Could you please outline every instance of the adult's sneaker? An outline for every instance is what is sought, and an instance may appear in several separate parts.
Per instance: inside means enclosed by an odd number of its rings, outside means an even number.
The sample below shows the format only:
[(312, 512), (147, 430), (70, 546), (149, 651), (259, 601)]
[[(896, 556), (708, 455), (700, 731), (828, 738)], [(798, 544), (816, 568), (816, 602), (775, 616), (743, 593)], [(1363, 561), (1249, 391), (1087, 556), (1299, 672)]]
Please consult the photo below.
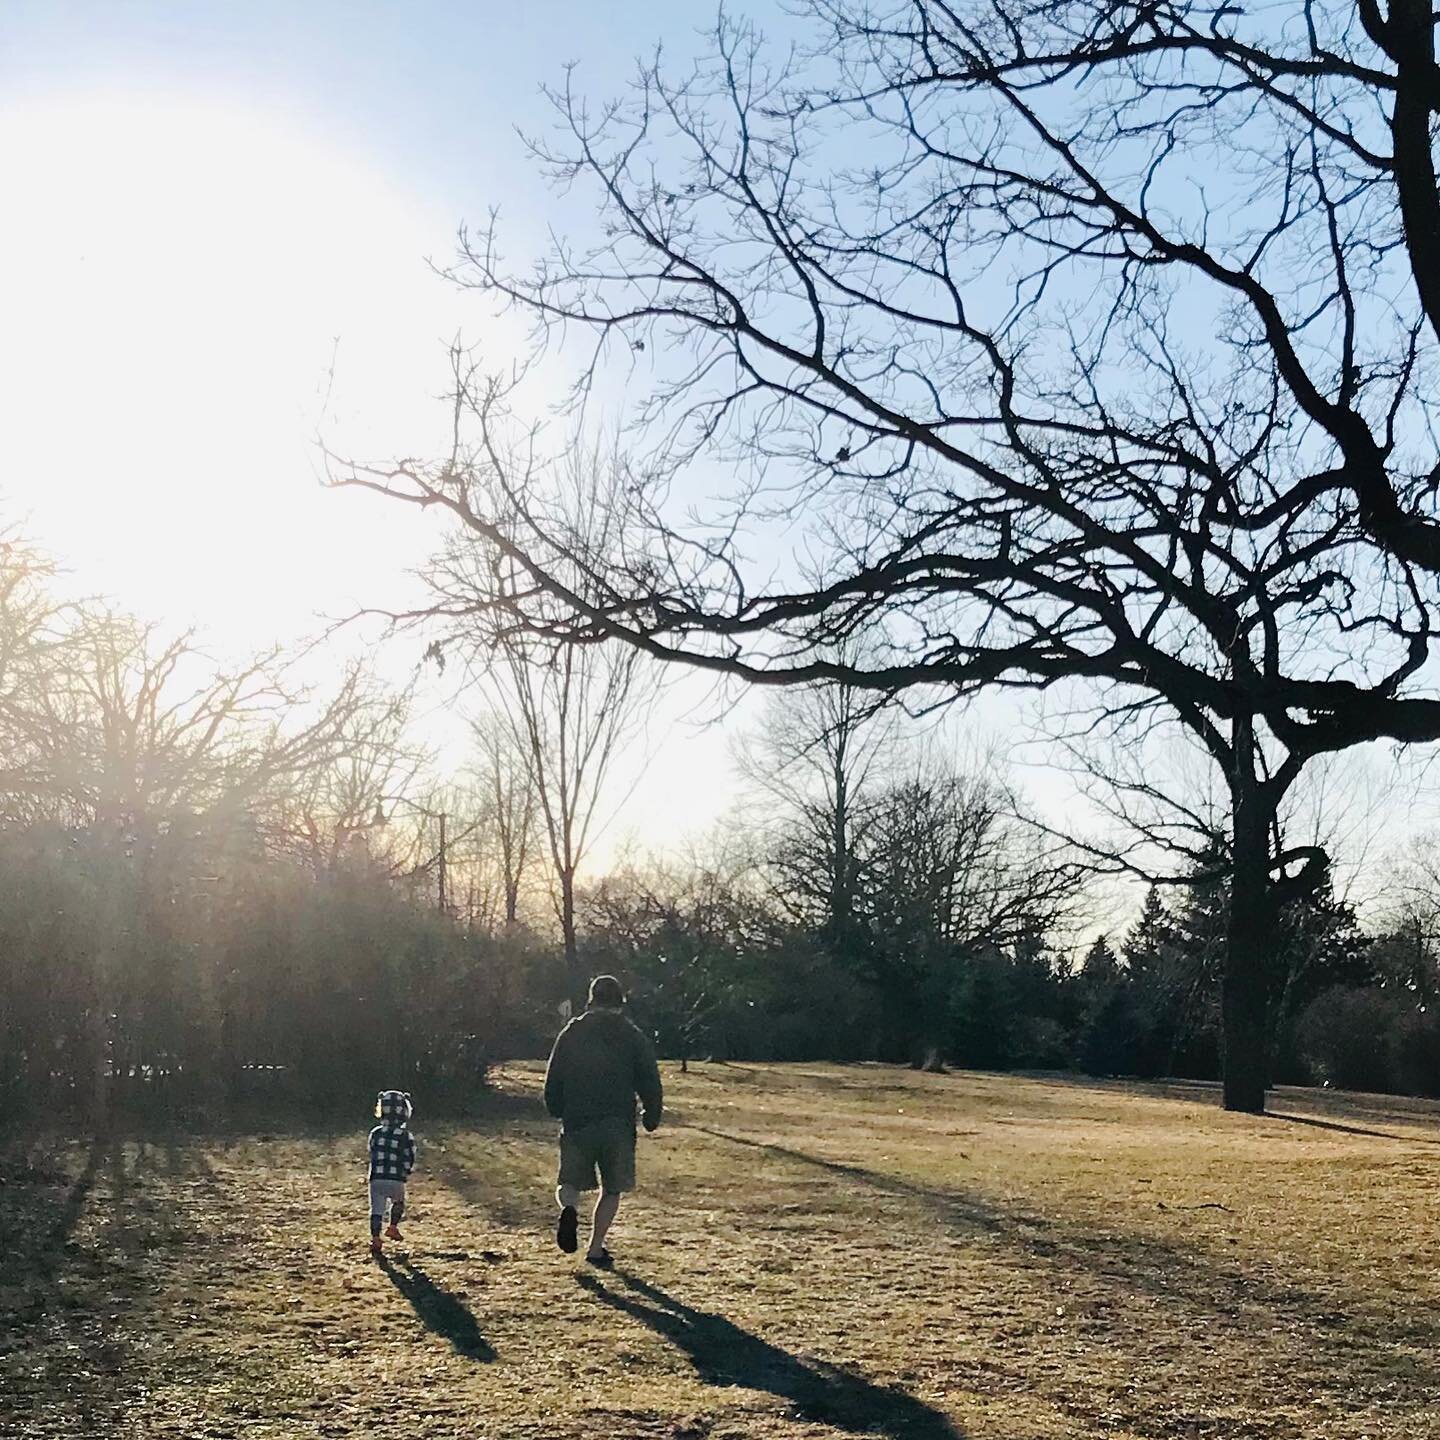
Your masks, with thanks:
[(575, 1206), (566, 1206), (561, 1209), (556, 1228), (556, 1243), (564, 1253), (574, 1253), (578, 1247), (578, 1216)]

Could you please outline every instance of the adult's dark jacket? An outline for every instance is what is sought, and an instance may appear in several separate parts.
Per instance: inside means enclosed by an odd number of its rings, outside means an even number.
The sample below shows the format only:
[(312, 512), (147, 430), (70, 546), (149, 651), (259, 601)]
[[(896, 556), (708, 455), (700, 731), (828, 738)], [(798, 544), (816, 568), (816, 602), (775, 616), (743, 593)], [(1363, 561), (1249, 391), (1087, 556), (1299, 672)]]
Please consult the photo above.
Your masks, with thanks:
[(561, 1120), (566, 1130), (575, 1130), (604, 1119), (623, 1119), (633, 1126), (638, 1096), (647, 1129), (654, 1129), (660, 1120), (663, 1103), (662, 1085), (655, 1053), (649, 1039), (619, 1010), (599, 1008), (589, 1010), (566, 1025), (555, 1041), (546, 1072), (544, 1096), (547, 1112)]

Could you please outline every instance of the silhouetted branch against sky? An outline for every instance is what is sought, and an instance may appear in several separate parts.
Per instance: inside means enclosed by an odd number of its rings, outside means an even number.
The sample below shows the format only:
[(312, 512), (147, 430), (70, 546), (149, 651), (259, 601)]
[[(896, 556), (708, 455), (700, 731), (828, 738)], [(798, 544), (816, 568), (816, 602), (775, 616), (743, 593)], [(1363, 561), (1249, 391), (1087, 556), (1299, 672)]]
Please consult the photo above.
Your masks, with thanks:
[[(612, 494), (625, 544), (597, 553), (551, 504), (545, 456), (512, 417), (504, 384), (460, 375), (461, 414), (480, 438), (440, 468), (367, 477), (421, 504), (442, 504), (502, 567), (504, 590), (470, 589), (474, 607), (555, 639), (619, 636), (656, 654), (763, 680), (846, 679), (869, 687), (1040, 685), (1071, 675), (1162, 694), (1221, 763), (1230, 763), (1224, 724), (1239, 710), (1260, 716), (1274, 740), (1300, 759), (1381, 734), (1410, 741), (1440, 734), (1440, 711), (1421, 684), (1432, 632), (1429, 378), (1435, 364), (1414, 251), (1370, 107), (1400, 84), (1386, 55), (1353, 56), (1311, 7), (1312, 39), (1240, 34), (1241, 18), (1222, 8), (1062, 6), (1035, 12), (817, 4), (815, 52), (777, 58), (744, 26), (720, 24), (711, 65), (677, 81), (643, 67), (627, 100), (593, 111), (568, 87), (556, 93), (560, 137), (535, 148), (560, 179), (603, 205), (608, 236), (583, 254), (562, 245), (526, 272), (503, 268), (493, 234), (469, 237), (455, 277), (523, 308), (545, 339), (588, 329), (600, 345), (579, 376), (582, 395), (610, 351), (667, 353), (630, 415), (628, 474)], [(677, 517), (686, 469), (700, 455), (747, 467), (731, 494)], [(757, 528), (782, 518), (797, 537), (785, 572), (746, 565)], [(826, 659), (838, 641), (876, 633), (886, 642), (864, 669)]]

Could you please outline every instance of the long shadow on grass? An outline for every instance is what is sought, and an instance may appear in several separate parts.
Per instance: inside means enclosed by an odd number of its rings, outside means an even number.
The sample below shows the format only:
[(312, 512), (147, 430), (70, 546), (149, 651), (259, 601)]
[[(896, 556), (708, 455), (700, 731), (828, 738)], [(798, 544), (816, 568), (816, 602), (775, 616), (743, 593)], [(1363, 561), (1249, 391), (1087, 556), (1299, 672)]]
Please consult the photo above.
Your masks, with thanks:
[[(130, 1433), (156, 1375), (176, 1385), (199, 1365), (178, 1358), (167, 1342), (167, 1321), (150, 1322), (144, 1313), (154, 1304), (165, 1314), (165, 1300), (153, 1300), (182, 1271), (196, 1264), (192, 1245), (212, 1239), (196, 1222), (188, 1200), (167, 1187), (175, 1182), (153, 1170), (164, 1161), (186, 1185), (213, 1185), (203, 1157), (178, 1152), (173, 1161), (154, 1145), (143, 1154), (115, 1132), (94, 1141), (84, 1169), (62, 1194), (55, 1185), (17, 1205), (13, 1193), (6, 1196), (7, 1241), (0, 1249), (0, 1285), (11, 1308), (0, 1320), (0, 1434), (93, 1436)], [(14, 1416), (14, 1430), (3, 1427)]]
[(991, 1233), (999, 1232), (1006, 1227), (999, 1212), (976, 1201), (949, 1191), (934, 1189), (853, 1164), (831, 1160), (770, 1142), (764, 1142), (688, 1121), (687, 1128), (729, 1143), (763, 1151), (791, 1162), (821, 1169), (887, 1193), (918, 1202), (930, 1208), (940, 1207), (948, 1224)]
[(1363, 1358), (1373, 1366), (1380, 1389), (1391, 1383), (1394, 1362), (1399, 1359), (1414, 1385), (1440, 1393), (1440, 1368), (1421, 1360), (1417, 1352), (1433, 1353), (1440, 1338), (1440, 1324), (1429, 1307), (1411, 1306), (1406, 1319), (1379, 1335), (1336, 1307), (1340, 1297), (1275, 1283), (1178, 1244), (1130, 1233), (1107, 1233), (991, 1206), (972, 1197), (693, 1123), (687, 1127), (732, 1144), (763, 1151), (792, 1162), (825, 1170), (877, 1191), (910, 1199), (949, 1228), (985, 1232), (1010, 1249), (1059, 1269), (1084, 1273), (1101, 1284), (1154, 1297), (1168, 1306), (1191, 1311), (1195, 1322), (1232, 1333), (1243, 1347), (1253, 1348), (1258, 1332), (1284, 1330), (1311, 1357), (1330, 1354), (1336, 1390), (1347, 1389), (1348, 1364)]
[(802, 1417), (855, 1434), (874, 1434), (901, 1440), (963, 1440), (963, 1436), (944, 1415), (905, 1391), (886, 1387), (826, 1362), (803, 1360), (749, 1332), (723, 1316), (693, 1308), (654, 1285), (622, 1271), (615, 1273), (632, 1294), (607, 1287), (589, 1273), (576, 1276), (579, 1283), (598, 1300), (647, 1326), (689, 1356), (701, 1381), (709, 1385), (742, 1387), (772, 1394), (789, 1402)]
[[(83, 1169), (66, 1185), (64, 1173), (51, 1167), (32, 1169), (27, 1164), (16, 1184), (7, 1184), (3, 1192), (7, 1238), (0, 1250), (0, 1286), (11, 1292), (15, 1321), (32, 1321), (54, 1298), (54, 1281), (59, 1269), (70, 1261), (71, 1239), (103, 1167), (108, 1148), (105, 1138), (97, 1134), (90, 1143)], [(0, 1355), (11, 1347), (5, 1343), (7, 1326), (0, 1324)]]
[[(169, 1195), (159, 1204), (150, 1194), (138, 1203), (132, 1184), (145, 1182), (127, 1162), (125, 1141), (112, 1132), (92, 1139), (83, 1168), (60, 1195), (55, 1185), (7, 1191), (5, 1213), (11, 1236), (0, 1250), (0, 1286), (14, 1287), (18, 1312), (31, 1324), (48, 1312), (59, 1314), (62, 1326), (84, 1325), (92, 1305), (113, 1304), (120, 1294), (134, 1303), (145, 1256), (182, 1240), (188, 1227)], [(76, 1239), (77, 1226), (88, 1210), (94, 1224), (83, 1238)]]
[[(17, 1283), (22, 1272), (41, 1278), (52, 1276), (65, 1255), (68, 1244), (91, 1195), (110, 1148), (105, 1137), (97, 1134), (90, 1142), (83, 1167), (66, 1185), (64, 1174), (51, 1168), (22, 1169), (18, 1183), (5, 1187), (5, 1216), (12, 1239), (0, 1250), (0, 1284)], [(64, 1184), (63, 1197), (57, 1199), (56, 1192)]]
[[(1295, 1086), (1276, 1086), (1269, 1093), (1269, 1104), (1306, 1107), (1318, 1111), (1322, 1119), (1267, 1108), (1262, 1118), (1294, 1120), (1361, 1136), (1440, 1145), (1440, 1137), (1394, 1133), (1341, 1122), (1363, 1120), (1411, 1127), (1440, 1124), (1440, 1105), (1411, 1097), (1369, 1097), (1363, 1094)], [(1109, 1096), (1121, 1095), (1173, 1101), (1217, 1109), (1222, 1087), (1219, 1081), (1164, 1079), (1156, 1080), (1100, 1079), (1067, 1072), (1025, 1071), (1009, 1073), (1007, 1078)], [(957, 1075), (988, 1073), (961, 1071)]]
[(408, 1301), (426, 1328), (447, 1340), (457, 1353), (480, 1362), (495, 1360), (496, 1352), (481, 1332), (475, 1316), (457, 1295), (436, 1283), (423, 1270), (404, 1259), (393, 1261), (382, 1255), (378, 1260), (379, 1266), (394, 1286)]
[[(448, 1138), (444, 1149), (432, 1143), (425, 1152), (426, 1171), (472, 1205), (484, 1210), (496, 1223), (509, 1228), (527, 1228), (535, 1223), (537, 1215), (546, 1213), (553, 1185), (553, 1152), (557, 1123), (547, 1115), (538, 1095), (496, 1091)], [(487, 1143), (476, 1157), (465, 1158), (462, 1147), (470, 1131), (488, 1137), (502, 1136), (518, 1145)], [(537, 1163), (525, 1147), (533, 1145), (543, 1158)]]
[(104, 1136), (96, 1135), (91, 1142), (84, 1167), (68, 1189), (65, 1199), (57, 1214), (47, 1244), (53, 1249), (62, 1246), (74, 1230), (101, 1168), (106, 1150)]
[[(433, 1146), (425, 1158), (428, 1172), (467, 1202), (483, 1211), (498, 1225), (508, 1228), (527, 1228), (535, 1224), (537, 1216), (547, 1214), (553, 1189), (553, 1170), (546, 1165), (531, 1166), (523, 1149), (516, 1155), (509, 1146), (492, 1146), (488, 1152), (472, 1160), (454, 1157), (451, 1146), (442, 1154)], [(540, 1142), (540, 1136), (526, 1135), (518, 1138)], [(553, 1146), (553, 1137), (544, 1138)]]
[(1418, 1143), (1433, 1145), (1440, 1144), (1440, 1137), (1417, 1135), (1402, 1135), (1297, 1114), (1266, 1111), (1266, 1118), (1337, 1132), (1372, 1138), (1380, 1138), (1404, 1144)]

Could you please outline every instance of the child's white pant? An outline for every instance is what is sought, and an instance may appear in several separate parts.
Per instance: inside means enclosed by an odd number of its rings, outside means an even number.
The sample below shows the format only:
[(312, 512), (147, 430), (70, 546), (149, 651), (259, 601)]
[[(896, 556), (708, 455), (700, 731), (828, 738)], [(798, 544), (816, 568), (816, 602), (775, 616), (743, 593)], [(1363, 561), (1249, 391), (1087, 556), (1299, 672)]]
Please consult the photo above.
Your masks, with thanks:
[(405, 1182), (379, 1178), (372, 1178), (369, 1182), (370, 1210), (372, 1217), (384, 1218), (386, 1202), (390, 1202), (393, 1210), (403, 1210), (405, 1199)]

